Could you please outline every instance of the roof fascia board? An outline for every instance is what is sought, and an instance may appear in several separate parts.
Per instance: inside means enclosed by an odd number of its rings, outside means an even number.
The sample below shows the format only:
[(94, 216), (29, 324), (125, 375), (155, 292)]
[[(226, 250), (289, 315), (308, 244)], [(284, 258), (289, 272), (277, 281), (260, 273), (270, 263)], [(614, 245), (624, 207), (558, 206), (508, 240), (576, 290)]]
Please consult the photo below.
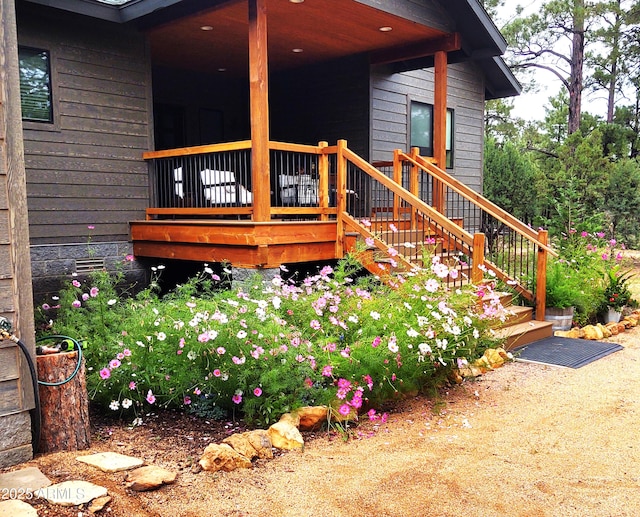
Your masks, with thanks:
[(153, 12), (173, 5), (183, 0), (137, 0), (131, 3), (121, 6), (103, 4), (90, 0), (27, 0), (27, 1), (92, 17), (118, 23), (125, 23), (147, 15)]
[(122, 21), (119, 8), (104, 4), (100, 4), (83, 0), (26, 0), (32, 3), (43, 5), (52, 8), (64, 10), (104, 20), (119, 23)]
[(502, 34), (484, 8), (479, 2), (478, 0), (465, 0), (467, 4), (472, 10), (486, 31), (497, 45), (500, 50), (500, 55), (506, 51), (507, 46), (507, 42)]

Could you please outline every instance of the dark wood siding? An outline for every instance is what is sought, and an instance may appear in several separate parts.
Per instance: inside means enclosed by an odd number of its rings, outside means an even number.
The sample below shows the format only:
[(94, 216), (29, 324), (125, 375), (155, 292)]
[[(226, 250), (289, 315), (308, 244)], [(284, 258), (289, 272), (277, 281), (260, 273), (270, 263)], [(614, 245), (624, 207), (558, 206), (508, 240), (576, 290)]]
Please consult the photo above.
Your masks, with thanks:
[(54, 112), (54, 124), (25, 123), (24, 138), (31, 244), (46, 244), (81, 242), (89, 237), (88, 224), (96, 227), (90, 233), (92, 240), (103, 241), (128, 240), (128, 221), (143, 217), (149, 196), (147, 164), (141, 158), (142, 152), (151, 148), (151, 87), (150, 64), (144, 37), (133, 29), (34, 5), (21, 4), (18, 12), (19, 44), (49, 50), (51, 54)]
[[(372, 117), (371, 150), (372, 160), (389, 160), (391, 151), (398, 149), (409, 150), (408, 121), (408, 110), (411, 100), (433, 104), (433, 69), (419, 70), (391, 75), (385, 67), (376, 67), (372, 72), (372, 90), (371, 107)], [(454, 109), (454, 168), (450, 170), (457, 178), (477, 191), (481, 191), (482, 187), (484, 91), (483, 76), (476, 66), (470, 63), (448, 65), (448, 108)]]

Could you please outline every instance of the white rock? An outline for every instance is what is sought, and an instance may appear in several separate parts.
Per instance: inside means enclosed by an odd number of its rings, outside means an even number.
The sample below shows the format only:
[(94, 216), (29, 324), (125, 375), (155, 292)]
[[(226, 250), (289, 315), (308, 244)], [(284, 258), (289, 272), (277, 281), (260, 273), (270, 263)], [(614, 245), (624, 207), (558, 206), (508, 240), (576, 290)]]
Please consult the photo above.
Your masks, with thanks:
[(142, 466), (145, 462), (141, 459), (112, 452), (103, 452), (94, 454), (76, 457), (76, 460), (96, 467), (105, 472), (115, 472), (129, 470)]
[(52, 485), (48, 487), (40, 489), (37, 493), (38, 496), (44, 498), (50, 503), (65, 506), (75, 506), (87, 503), (96, 498), (106, 496), (108, 492), (106, 488), (94, 484), (86, 481), (71, 480)]

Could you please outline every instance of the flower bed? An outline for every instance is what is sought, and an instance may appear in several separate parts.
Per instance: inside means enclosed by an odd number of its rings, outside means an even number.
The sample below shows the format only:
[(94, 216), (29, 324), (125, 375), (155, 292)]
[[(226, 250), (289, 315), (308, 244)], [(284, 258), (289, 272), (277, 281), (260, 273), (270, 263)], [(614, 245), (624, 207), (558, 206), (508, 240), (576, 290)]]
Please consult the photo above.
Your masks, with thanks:
[(453, 370), (482, 355), (486, 348), (499, 345), (488, 330), (499, 319), (504, 319), (504, 310), (489, 284), (449, 289), (445, 280), (459, 272), (434, 258), (431, 268), (397, 275), (392, 289), (372, 277), (358, 278), (359, 264), (347, 258), (334, 269), (327, 266), (314, 275), (295, 282), (278, 277), (266, 285), (260, 276), (234, 290), (220, 290), (220, 279), (206, 266), (201, 274), (162, 297), (157, 292), (157, 280), (162, 268), (155, 268), (152, 286), (132, 298), (116, 293), (117, 277), (101, 271), (82, 281), (75, 279), (60, 295), (60, 306), (52, 316), (48, 331), (85, 340), (90, 397), (109, 410), (138, 417), (151, 406), (180, 407), (210, 418), (241, 414), (252, 424), (263, 425), (277, 421), (282, 414), (305, 405), (327, 405), (343, 416), (367, 411), (370, 418), (377, 418), (376, 407), (403, 394), (419, 392), (443, 380)]

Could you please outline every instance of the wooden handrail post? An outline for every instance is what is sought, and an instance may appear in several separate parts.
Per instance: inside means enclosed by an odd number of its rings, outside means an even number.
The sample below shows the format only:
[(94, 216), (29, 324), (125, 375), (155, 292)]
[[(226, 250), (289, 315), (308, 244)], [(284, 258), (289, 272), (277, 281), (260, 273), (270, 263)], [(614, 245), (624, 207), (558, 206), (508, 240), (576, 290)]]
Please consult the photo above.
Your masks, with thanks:
[[(418, 179), (419, 169), (416, 164), (412, 164), (410, 170), (409, 189), (411, 193), (420, 198), (419, 194), (418, 189), (419, 184)], [(415, 230), (417, 226), (417, 214), (415, 210), (411, 210), (411, 229)], [(413, 147), (410, 154), (413, 159), (417, 161), (419, 154), (419, 147)]]
[[(548, 253), (544, 247), (538, 246), (537, 257), (536, 282), (536, 291), (535, 295), (536, 311), (535, 319), (539, 321), (544, 321), (544, 317), (546, 308), (546, 285), (547, 267)], [(540, 230), (538, 233), (538, 239), (540, 243), (546, 246), (548, 245), (548, 230)]]
[[(447, 62), (448, 60), (446, 51), (439, 51), (435, 53), (434, 72), (434, 132), (433, 136), (434, 154), (438, 167), (443, 170), (446, 170), (446, 125), (447, 103)], [(445, 187), (443, 183), (434, 179), (433, 190), (433, 207), (440, 213), (445, 214)]]
[(248, 0), (249, 44), (250, 117), (252, 154), (251, 159), (251, 170), (254, 212), (253, 217), (254, 221), (269, 221), (271, 216), (269, 140), (268, 64), (267, 59), (267, 0)]
[(342, 258), (344, 254), (345, 226), (343, 220), (343, 214), (346, 210), (346, 192), (347, 160), (343, 152), (347, 147), (347, 140), (337, 140), (337, 160), (336, 183), (337, 228), (336, 249), (336, 258)]
[[(328, 155), (324, 153), (320, 153), (318, 160), (319, 188), (319, 206), (322, 208), (329, 208), (329, 164)], [(328, 146), (328, 142), (322, 141), (317, 144), (320, 149), (326, 148)], [(320, 219), (322, 221), (328, 221), (328, 215), (326, 212), (321, 214)]]
[(485, 233), (475, 233), (473, 236), (473, 242), (471, 262), (472, 260), (471, 280), (472, 284), (477, 284), (481, 283), (484, 275), (483, 269), (480, 266), (484, 265), (485, 256), (484, 252), (485, 248)]
[[(400, 153), (403, 151), (396, 149), (393, 156), (393, 181), (402, 187), (402, 162), (400, 158)], [(395, 193), (393, 196), (393, 221), (399, 221), (400, 217), (400, 201), (398, 196)]]

